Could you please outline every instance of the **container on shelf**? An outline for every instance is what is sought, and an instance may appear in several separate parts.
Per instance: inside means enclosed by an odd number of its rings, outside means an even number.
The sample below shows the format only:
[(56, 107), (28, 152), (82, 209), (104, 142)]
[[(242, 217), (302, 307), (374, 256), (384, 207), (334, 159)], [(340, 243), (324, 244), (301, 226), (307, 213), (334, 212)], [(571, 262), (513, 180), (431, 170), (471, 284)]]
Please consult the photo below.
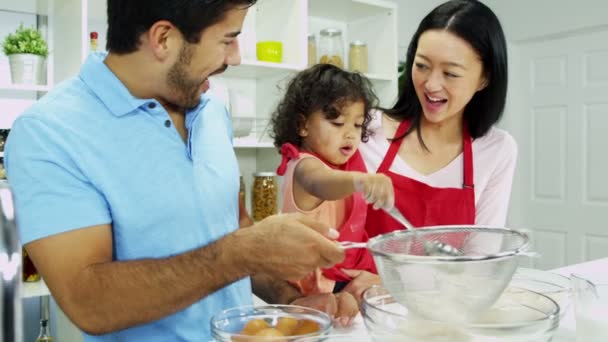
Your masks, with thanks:
[(254, 221), (259, 221), (267, 217), (278, 213), (278, 186), (275, 172), (258, 172), (254, 174), (254, 179), (251, 196), (252, 200), (252, 215)]
[(332, 64), (341, 68), (344, 68), (344, 50), (341, 30), (333, 28), (328, 28), (321, 30), (320, 34), (319, 49), (319, 63), (323, 63)]
[(317, 47), (316, 38), (314, 34), (309, 34), (308, 37), (308, 45), (307, 49), (308, 59), (308, 66), (311, 66), (317, 63)]
[(368, 73), (368, 52), (367, 45), (364, 41), (357, 40), (350, 43), (349, 56), (349, 70), (355, 72)]
[(91, 52), (96, 52), (98, 48), (98, 32), (93, 31), (93, 32), (90, 33), (90, 48)]
[(39, 275), (37, 270), (24, 248), (22, 248), (23, 266), (23, 281), (26, 282), (35, 282), (40, 280), (40, 275)]

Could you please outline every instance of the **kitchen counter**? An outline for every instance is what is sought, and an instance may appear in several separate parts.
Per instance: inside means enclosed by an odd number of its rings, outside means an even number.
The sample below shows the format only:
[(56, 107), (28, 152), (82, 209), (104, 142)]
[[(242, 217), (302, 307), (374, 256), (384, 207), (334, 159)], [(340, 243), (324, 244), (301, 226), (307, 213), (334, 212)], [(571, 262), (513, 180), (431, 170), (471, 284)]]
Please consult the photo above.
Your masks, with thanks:
[[(608, 258), (605, 258), (569, 266), (553, 270), (552, 271), (569, 277), (572, 273), (591, 278), (599, 282), (608, 283), (608, 272), (604, 271), (608, 269)], [(563, 317), (559, 327), (554, 336), (552, 342), (572, 342), (576, 340), (575, 333), (575, 323), (573, 309), (573, 305), (571, 305)], [(370, 341), (370, 338), (365, 327), (363, 320), (359, 313), (352, 326), (348, 328), (335, 328), (333, 334), (348, 335), (351, 337), (350, 342), (357, 342)], [(255, 302), (258, 304), (259, 300)]]

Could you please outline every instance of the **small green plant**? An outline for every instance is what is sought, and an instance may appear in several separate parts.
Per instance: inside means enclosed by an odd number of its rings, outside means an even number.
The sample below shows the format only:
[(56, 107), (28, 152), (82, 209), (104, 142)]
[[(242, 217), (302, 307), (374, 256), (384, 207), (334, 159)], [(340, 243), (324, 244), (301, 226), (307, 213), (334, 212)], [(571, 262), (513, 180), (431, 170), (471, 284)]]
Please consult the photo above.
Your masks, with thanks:
[(33, 28), (24, 28), (22, 23), (14, 33), (8, 35), (3, 42), (2, 46), (4, 54), (8, 56), (14, 54), (33, 54), (45, 57), (48, 55), (48, 46), (39, 31)]

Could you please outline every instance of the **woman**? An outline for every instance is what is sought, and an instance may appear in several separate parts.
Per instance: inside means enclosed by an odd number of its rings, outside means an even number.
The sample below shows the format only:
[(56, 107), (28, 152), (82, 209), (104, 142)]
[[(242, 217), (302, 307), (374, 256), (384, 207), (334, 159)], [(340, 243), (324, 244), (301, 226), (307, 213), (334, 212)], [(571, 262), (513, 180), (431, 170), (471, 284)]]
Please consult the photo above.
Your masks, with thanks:
[[(481, 2), (470, 0), (453, 0), (438, 6), (423, 19), (413, 37), (407, 52), (405, 76), (400, 97), (393, 108), (377, 112), (369, 128), (373, 133), (368, 142), (361, 145), (360, 150), (369, 171), (386, 174), (391, 178), (395, 188), (395, 205), (414, 226), (469, 224), (501, 226), (505, 224), (517, 153), (516, 143), (508, 133), (493, 126), (501, 117), (505, 104), (507, 88), (507, 55), (505, 38), (499, 21), (493, 12)], [(369, 209), (367, 227), (370, 237), (403, 228), (383, 211)]]

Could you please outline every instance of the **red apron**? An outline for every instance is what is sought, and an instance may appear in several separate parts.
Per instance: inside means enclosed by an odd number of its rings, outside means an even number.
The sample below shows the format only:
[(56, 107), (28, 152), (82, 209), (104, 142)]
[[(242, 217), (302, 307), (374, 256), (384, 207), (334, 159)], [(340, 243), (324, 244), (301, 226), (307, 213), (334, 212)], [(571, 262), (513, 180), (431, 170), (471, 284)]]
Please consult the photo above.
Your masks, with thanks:
[[(367, 204), (363, 196), (360, 192), (355, 192), (347, 202), (346, 212), (349, 213), (347, 218), (338, 230), (340, 234), (338, 241), (368, 242), (368, 235), (365, 228), (367, 209)], [(345, 251), (345, 258), (343, 262), (328, 269), (323, 269), (324, 276), (330, 279), (340, 282), (347, 282), (353, 279), (339, 269), (350, 269), (363, 270), (374, 273), (377, 273), (371, 253), (366, 249), (349, 249)], [(358, 150), (349, 160), (346, 164), (344, 170), (367, 172), (364, 162)]]
[[(389, 170), (395, 158), (402, 143), (403, 139), (393, 140), (383, 161), (376, 172), (382, 173), (390, 177), (393, 183), (395, 194), (395, 207), (416, 227), (444, 225), (475, 224), (475, 202), (473, 170), (472, 139), (465, 127), (463, 134), (463, 188), (436, 188), (410, 178), (394, 173)], [(371, 237), (405, 228), (382, 210), (375, 210), (370, 204), (367, 215), (366, 230)], [(409, 121), (404, 121), (399, 126), (395, 136), (402, 136), (409, 129)], [(460, 246), (463, 240), (459, 241), (448, 241), (455, 247)]]
[[(367, 204), (362, 194), (358, 192), (346, 199), (346, 217), (341, 226), (336, 228), (340, 234), (338, 241), (368, 242), (368, 234), (365, 229), (367, 210)], [(339, 269), (351, 269), (362, 270), (377, 273), (373, 259), (370, 252), (366, 249), (350, 249), (345, 251), (345, 257), (343, 262), (327, 269), (322, 269), (322, 273), (327, 278), (339, 282), (347, 282), (353, 279)], [(281, 147), (282, 161), (277, 170), (278, 175), (284, 174), (289, 160), (299, 158), (299, 153), (307, 153), (313, 155), (330, 167), (335, 168), (337, 167), (324, 161), (319, 155), (309, 152), (300, 151), (293, 145), (286, 143)], [(337, 169), (346, 171), (354, 171), (367, 172), (365, 164), (359, 152), (357, 150), (354, 155), (343, 165)]]

